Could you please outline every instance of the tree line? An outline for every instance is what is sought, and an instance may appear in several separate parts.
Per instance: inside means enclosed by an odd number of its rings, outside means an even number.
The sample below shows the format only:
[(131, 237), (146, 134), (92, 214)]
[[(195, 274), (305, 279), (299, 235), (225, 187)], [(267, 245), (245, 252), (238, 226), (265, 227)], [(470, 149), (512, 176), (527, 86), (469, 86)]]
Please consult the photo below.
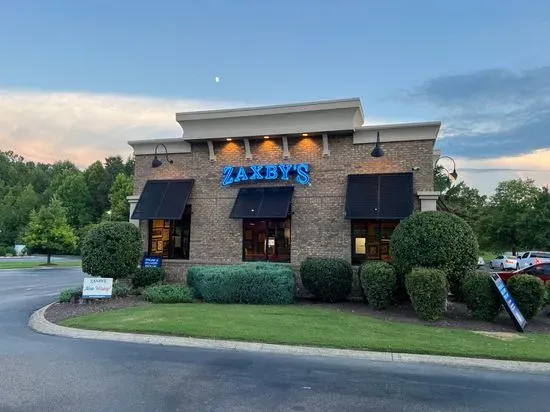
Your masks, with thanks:
[(442, 168), (437, 168), (434, 175), (435, 190), (442, 191), (442, 200), (451, 212), (465, 219), (473, 229), (477, 236), (480, 248), (487, 251), (496, 252), (510, 251), (515, 255), (518, 251), (531, 250), (550, 250), (550, 195), (548, 187), (538, 187), (532, 179), (515, 179), (499, 182), (492, 196), (481, 195), (477, 189), (468, 186), (463, 182), (454, 184)]
[(11, 151), (0, 151), (0, 246), (11, 246), (18, 244), (25, 244), (40, 253), (78, 253), (79, 239), (95, 224), (105, 220), (128, 221), (129, 205), (125, 197), (133, 193), (134, 160), (130, 158), (125, 161), (119, 156), (108, 157), (102, 162), (98, 160), (82, 171), (71, 161), (60, 161), (50, 164), (27, 161), (21, 156)]

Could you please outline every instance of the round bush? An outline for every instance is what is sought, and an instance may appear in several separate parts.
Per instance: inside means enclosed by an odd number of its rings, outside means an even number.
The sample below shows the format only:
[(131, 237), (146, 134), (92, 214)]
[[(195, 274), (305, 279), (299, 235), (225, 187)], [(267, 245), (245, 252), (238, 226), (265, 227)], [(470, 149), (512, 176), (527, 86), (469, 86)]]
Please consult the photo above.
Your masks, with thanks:
[(132, 276), (132, 284), (134, 288), (147, 287), (159, 282), (165, 281), (166, 274), (165, 269), (161, 267), (139, 267), (136, 271)]
[(397, 280), (394, 268), (389, 264), (385, 262), (367, 262), (361, 266), (359, 276), (364, 293), (368, 303), (376, 309), (381, 310), (385, 309), (392, 304)]
[(444, 272), (438, 269), (420, 268), (416, 268), (407, 274), (405, 281), (407, 291), (409, 295), (414, 309), (421, 319), (432, 321), (440, 319), (445, 311), (448, 292), (448, 284)]
[(544, 304), (545, 293), (545, 286), (541, 279), (531, 275), (524, 274), (522, 275), (513, 276), (507, 281), (507, 286), (519, 309), (526, 319), (530, 319), (537, 315)]
[(300, 269), (300, 276), (304, 287), (318, 299), (325, 302), (340, 302), (345, 300), (351, 291), (353, 273), (351, 265), (347, 261), (337, 258), (308, 258), (302, 262)]
[(399, 275), (406, 275), (415, 267), (435, 268), (443, 270), (449, 283), (451, 291), (456, 297), (460, 298), (462, 282), (466, 275), (477, 269), (479, 249), (476, 237), (471, 227), (461, 218), (448, 212), (431, 211), (427, 212), (417, 212), (402, 221), (393, 232), (391, 239), (391, 247), (392, 261)]
[(193, 302), (193, 293), (189, 288), (183, 285), (172, 284), (168, 285), (152, 286), (144, 290), (142, 296), (148, 301), (154, 303), (189, 303)]
[(125, 297), (129, 295), (132, 291), (132, 289), (129, 285), (117, 282), (113, 284), (112, 292), (112, 296), (116, 298), (121, 297)]
[(502, 307), (501, 301), (499, 295), (494, 289), (494, 284), (489, 275), (486, 273), (475, 272), (468, 275), (463, 282), (462, 292), (465, 303), (475, 319), (487, 321), (494, 321), (498, 315)]
[(131, 275), (135, 272), (138, 265), (142, 246), (140, 232), (136, 226), (128, 222), (105, 222), (91, 228), (86, 235), (82, 243), (82, 267), (84, 272), (94, 276), (118, 278), (125, 278)]
[(69, 303), (73, 297), (74, 296), (82, 296), (82, 289), (81, 287), (79, 288), (68, 288), (61, 291), (59, 297), (59, 302), (62, 303)]

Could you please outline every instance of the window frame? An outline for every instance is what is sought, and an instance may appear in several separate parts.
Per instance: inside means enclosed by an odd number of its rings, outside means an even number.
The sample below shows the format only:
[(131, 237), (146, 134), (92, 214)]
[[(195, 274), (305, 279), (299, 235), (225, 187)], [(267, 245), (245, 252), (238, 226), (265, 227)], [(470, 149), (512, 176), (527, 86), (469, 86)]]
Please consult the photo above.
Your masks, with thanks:
[[(292, 263), (292, 221), (290, 213), (286, 218), (276, 218), (272, 219), (264, 218), (250, 218), (242, 219), (242, 236), (241, 249), (242, 247), (241, 260), (244, 262), (263, 262), (286, 263)], [(246, 240), (246, 224), (264, 222), (265, 229), (264, 233), (267, 241), (269, 239), (270, 227), (270, 223), (274, 223), (276, 226), (276, 230), (279, 230), (278, 224), (288, 222), (289, 224), (289, 235), (288, 260), (270, 260), (270, 257), (275, 255), (269, 255), (267, 247), (264, 254), (265, 258), (263, 259), (246, 259), (246, 248), (245, 244)]]
[[(160, 256), (164, 260), (190, 260), (190, 249), (191, 227), (191, 217), (192, 213), (191, 209), (191, 205), (186, 205), (181, 219), (176, 220), (172, 219), (154, 219), (148, 220), (148, 233), (147, 252), (149, 256)], [(169, 230), (168, 249), (167, 255), (164, 254), (164, 245), (162, 254), (153, 254), (152, 250), (153, 232), (153, 221), (163, 221), (163, 228)], [(177, 227), (181, 228), (181, 233), (182, 251), (181, 255), (174, 256), (174, 244), (173, 239), (175, 231)], [(167, 228), (165, 222), (169, 222)], [(186, 229), (188, 234), (185, 236)]]

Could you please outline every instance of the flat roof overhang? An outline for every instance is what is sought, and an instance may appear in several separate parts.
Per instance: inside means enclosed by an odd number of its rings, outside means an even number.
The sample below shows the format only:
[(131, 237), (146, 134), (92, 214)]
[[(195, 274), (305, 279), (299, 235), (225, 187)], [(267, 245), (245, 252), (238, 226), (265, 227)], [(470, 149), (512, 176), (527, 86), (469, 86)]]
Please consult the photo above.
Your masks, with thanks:
[(299, 135), (303, 133), (318, 133), (342, 131), (353, 131), (364, 123), (363, 112), (359, 98), (283, 105), (220, 110), (202, 111), (176, 113), (176, 119), (183, 130), (183, 141), (193, 141), (234, 138), (251, 138), (269, 136)]

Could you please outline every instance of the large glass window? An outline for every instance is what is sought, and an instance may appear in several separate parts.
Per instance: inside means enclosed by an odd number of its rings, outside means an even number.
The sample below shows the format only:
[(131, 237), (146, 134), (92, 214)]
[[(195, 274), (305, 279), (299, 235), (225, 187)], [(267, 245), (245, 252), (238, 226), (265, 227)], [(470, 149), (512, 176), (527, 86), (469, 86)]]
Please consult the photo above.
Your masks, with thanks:
[(365, 261), (370, 260), (382, 260), (386, 261), (390, 260), (390, 239), (394, 230), (399, 223), (399, 220), (351, 220), (351, 227), (352, 253), (352, 264), (360, 264)]
[(243, 219), (243, 261), (262, 261), (285, 262), (290, 262), (291, 234), (291, 223), (290, 218), (282, 220), (282, 219), (271, 220), (265, 219)]
[(167, 259), (189, 259), (189, 248), (190, 230), (191, 212), (190, 205), (187, 205), (181, 220), (149, 220), (149, 255), (160, 256)]

